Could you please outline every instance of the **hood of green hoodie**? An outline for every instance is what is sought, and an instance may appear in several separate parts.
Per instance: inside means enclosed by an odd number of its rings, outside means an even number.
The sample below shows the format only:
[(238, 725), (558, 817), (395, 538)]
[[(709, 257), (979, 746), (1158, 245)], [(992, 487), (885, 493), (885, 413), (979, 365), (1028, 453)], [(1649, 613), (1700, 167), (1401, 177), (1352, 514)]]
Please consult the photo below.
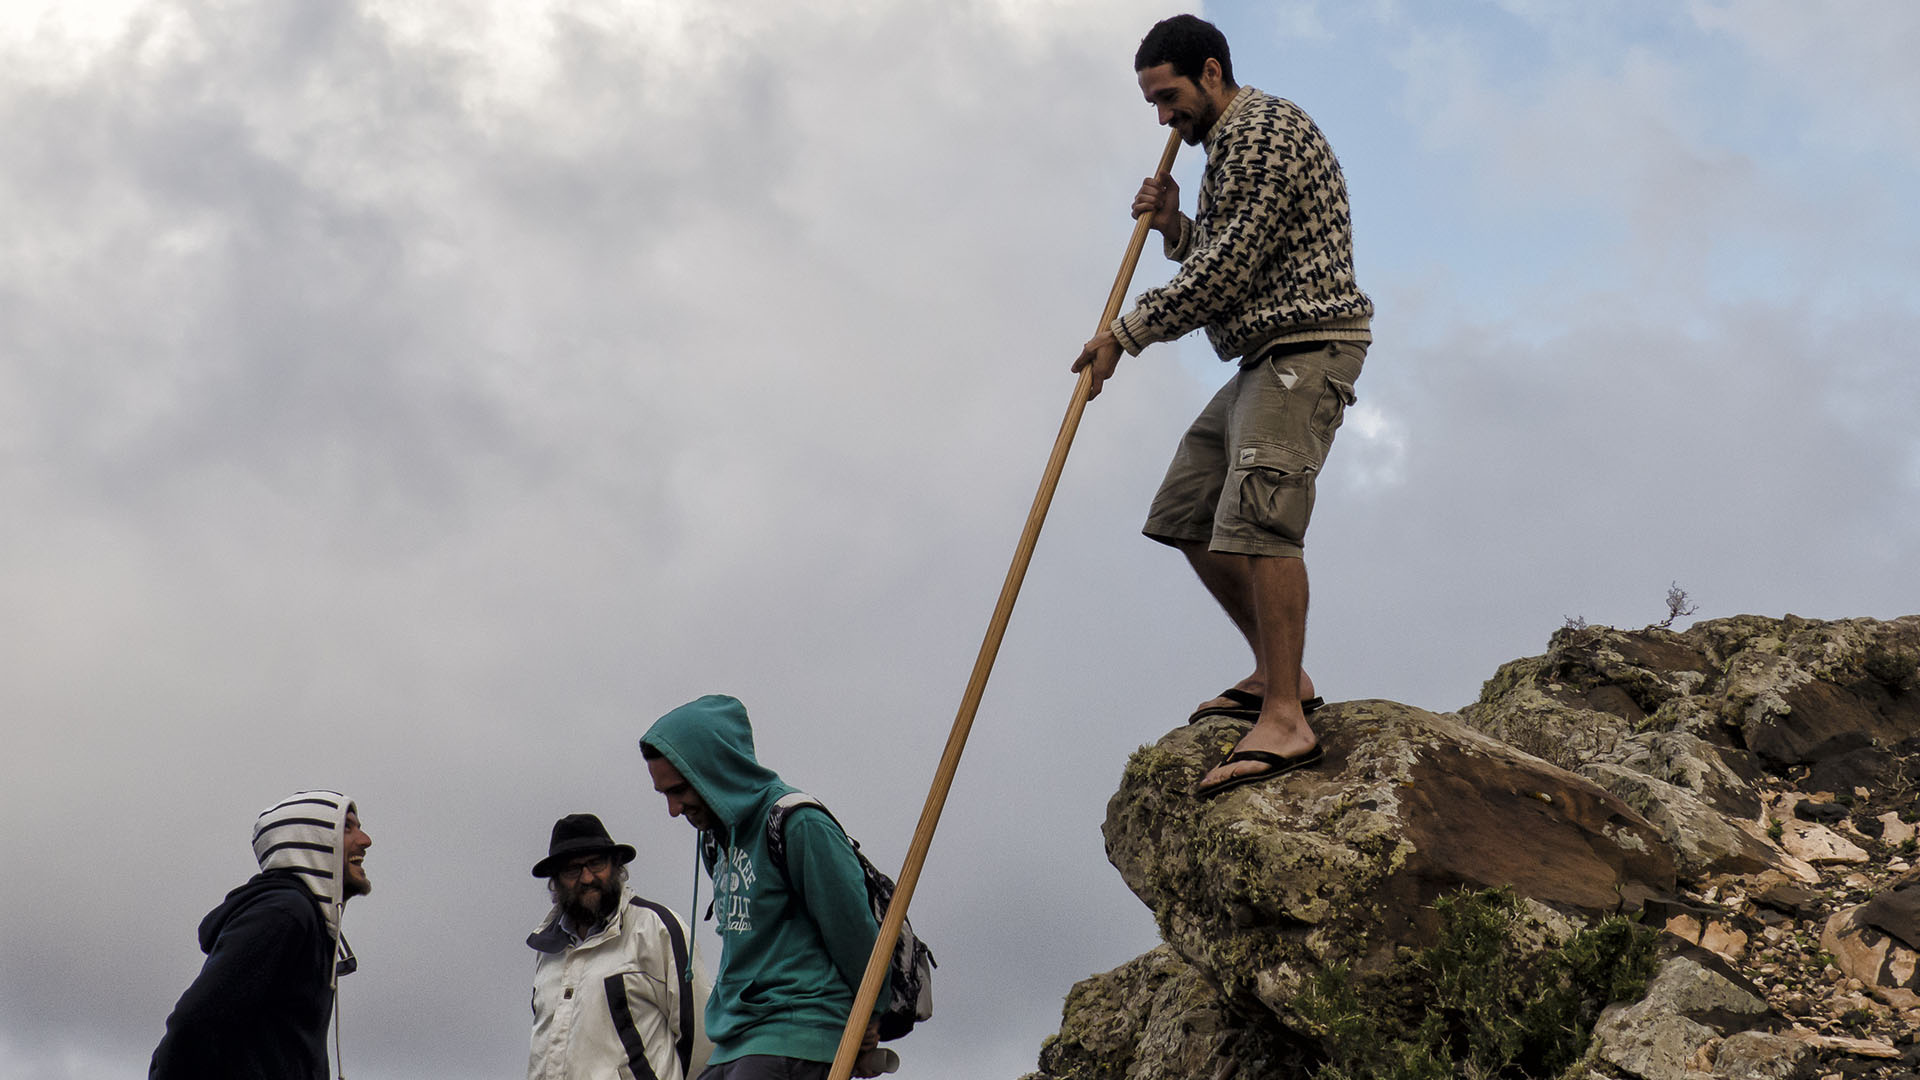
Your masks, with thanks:
[(751, 729), (744, 705), (732, 696), (707, 695), (677, 708), (659, 718), (639, 741), (659, 751), (689, 782), (705, 804), (733, 833), (759, 809), (771, 793), (775, 798), (789, 790), (776, 773), (760, 764), (755, 756)]

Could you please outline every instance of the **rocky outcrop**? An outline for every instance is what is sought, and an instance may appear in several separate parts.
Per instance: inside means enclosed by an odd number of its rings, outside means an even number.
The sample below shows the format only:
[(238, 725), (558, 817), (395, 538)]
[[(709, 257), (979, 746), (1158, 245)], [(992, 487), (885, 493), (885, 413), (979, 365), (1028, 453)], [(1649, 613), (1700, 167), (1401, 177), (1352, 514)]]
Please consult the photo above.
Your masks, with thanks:
[(1741, 616), (1702, 622), (1687, 630), (1622, 631), (1607, 627), (1564, 628), (1552, 635), (1546, 655), (1510, 662), (1488, 681), (1479, 700), (1462, 711), (1464, 722), (1567, 768), (1611, 763), (1686, 789), (1733, 818), (1751, 818), (1758, 809), (1755, 782), (1803, 766), (1831, 785), (1887, 773), (1901, 743), (1920, 736), (1920, 615), (1889, 621), (1862, 619), (1833, 622)]
[(1155, 915), (1166, 945), (1073, 990), (1060, 1034), (1048, 1040), (1033, 1080), (1353, 1076), (1336, 1044), (1360, 1028), (1329, 1020), (1328, 994), (1434, 963), (1442, 897), (1499, 885), (1517, 897), (1503, 975), (1529, 969), (1529, 949), (1553, 970), (1608, 917), (1626, 911), (1670, 933), (1649, 997), (1565, 1021), (1593, 1026), (1584, 1056), (1560, 1080), (1735, 1080), (1743, 1077), (1906, 1076), (1920, 1061), (1920, 871), (1914, 870), (1920, 775), (1920, 618), (1831, 622), (1743, 617), (1700, 623), (1685, 631), (1566, 628), (1553, 634), (1547, 654), (1506, 664), (1461, 714), (1437, 714), (1383, 700), (1335, 703), (1314, 715), (1327, 758), (1318, 766), (1201, 802), (1190, 791), (1245, 728), (1225, 718), (1175, 730), (1131, 759), (1104, 826), (1111, 862)]
[(1109, 857), (1133, 891), (1154, 910), (1164, 939), (1243, 1007), (1262, 1008), (1283, 1019), (1304, 982), (1334, 963), (1375, 971), (1391, 962), (1396, 948), (1423, 943), (1433, 931), (1433, 899), (1450, 891), (1506, 886), (1550, 912), (1581, 918), (1627, 911), (1674, 888), (1672, 857), (1656, 830), (1620, 800), (1581, 778), (1433, 713), (1392, 702), (1364, 701), (1330, 705), (1315, 715), (1327, 759), (1320, 767), (1202, 801), (1190, 794), (1197, 780), (1233, 746), (1246, 724), (1223, 719), (1180, 728), (1135, 755), (1109, 807), (1105, 833)]
[(1084, 980), (1070, 991), (1060, 1032), (1047, 1040), (1040, 1053), (1040, 1075), (1061, 1080), (1093, 1080), (1125, 1077), (1129, 1080), (1186, 1080), (1197, 1077), (1258, 1077), (1300, 1073), (1307, 1049), (1304, 1044), (1252, 1037), (1248, 1026), (1198, 973), (1164, 944), (1110, 972)]

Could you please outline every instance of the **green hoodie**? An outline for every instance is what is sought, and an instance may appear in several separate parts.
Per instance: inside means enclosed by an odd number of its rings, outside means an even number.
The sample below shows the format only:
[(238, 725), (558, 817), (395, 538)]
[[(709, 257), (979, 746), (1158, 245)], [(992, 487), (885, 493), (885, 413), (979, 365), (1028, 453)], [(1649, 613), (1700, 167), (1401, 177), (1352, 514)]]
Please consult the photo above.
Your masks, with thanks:
[(666, 757), (725, 827), (717, 859), (708, 864), (723, 952), (705, 1016), (706, 1032), (715, 1045), (710, 1066), (755, 1053), (832, 1062), (879, 929), (867, 901), (863, 872), (844, 832), (819, 808), (803, 807), (791, 813), (784, 826), (787, 874), (783, 876), (767, 850), (766, 821), (773, 803), (794, 789), (756, 760), (745, 706), (731, 696), (709, 695), (676, 709), (657, 720), (640, 741)]

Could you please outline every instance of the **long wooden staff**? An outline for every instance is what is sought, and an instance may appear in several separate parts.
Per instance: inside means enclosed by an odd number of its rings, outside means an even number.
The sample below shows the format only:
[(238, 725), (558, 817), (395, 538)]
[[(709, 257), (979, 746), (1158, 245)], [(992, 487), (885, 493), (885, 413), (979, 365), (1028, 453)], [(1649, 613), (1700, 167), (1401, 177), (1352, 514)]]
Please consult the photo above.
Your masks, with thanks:
[[(955, 774), (978, 707), (1087, 400), (1093, 374), (1090, 365), (1081, 372), (986, 633), (889, 906), (885, 914), (832, 1067), (829, 1080), (849, 1080), (869, 1020), (888, 971), (889, 962)], [(1097, 329), (1106, 329), (1119, 314), (1150, 227), (1150, 212), (1139, 216)], [(1169, 172), (1180, 145), (1179, 132), (1172, 131), (1155, 172), (1163, 179)]]

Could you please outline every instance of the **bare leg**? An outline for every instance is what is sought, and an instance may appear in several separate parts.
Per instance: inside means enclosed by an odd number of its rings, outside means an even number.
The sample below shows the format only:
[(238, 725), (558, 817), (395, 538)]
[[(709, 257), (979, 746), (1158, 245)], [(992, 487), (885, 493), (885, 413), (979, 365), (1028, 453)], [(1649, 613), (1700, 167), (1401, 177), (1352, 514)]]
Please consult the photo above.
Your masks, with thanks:
[[(1302, 675), (1301, 669), (1308, 598), (1308, 579), (1303, 560), (1298, 558), (1247, 556), (1258, 642), (1255, 646), (1257, 671), (1267, 676), (1265, 701), (1259, 718), (1235, 749), (1262, 750), (1290, 757), (1305, 753), (1318, 742), (1301, 708)], [(1203, 785), (1216, 784), (1234, 775), (1266, 771), (1269, 767), (1258, 763), (1240, 763), (1215, 768), (1202, 781)]]
[[(1249, 556), (1209, 551), (1204, 542), (1183, 542), (1178, 545), (1202, 582), (1242, 634), (1255, 658), (1254, 673), (1235, 684), (1236, 688), (1255, 694), (1266, 694), (1268, 687), (1268, 651), (1261, 648), (1256, 600), (1255, 564), (1266, 560)], [(1313, 697), (1312, 681), (1300, 668), (1300, 655), (1296, 648), (1291, 668), (1296, 672), (1294, 696), (1298, 699)], [(1202, 708), (1235, 704), (1224, 698), (1216, 698), (1202, 704)], [(1304, 570), (1302, 565), (1300, 590), (1305, 598)], [(1304, 627), (1304, 599), (1299, 623)], [(1300, 564), (1298, 559), (1285, 560)]]

